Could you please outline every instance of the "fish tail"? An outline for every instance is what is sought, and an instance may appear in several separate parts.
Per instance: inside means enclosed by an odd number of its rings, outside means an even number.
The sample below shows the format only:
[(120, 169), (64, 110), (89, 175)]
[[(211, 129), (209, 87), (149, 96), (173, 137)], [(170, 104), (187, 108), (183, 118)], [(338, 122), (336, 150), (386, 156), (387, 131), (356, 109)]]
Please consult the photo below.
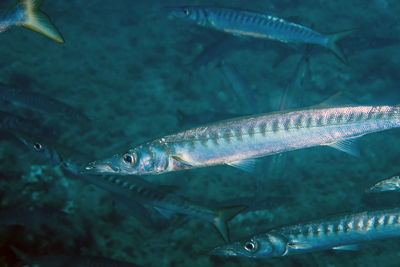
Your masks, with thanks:
[(348, 36), (357, 30), (358, 29), (349, 29), (351, 30), (346, 30), (334, 33), (332, 33), (327, 36), (328, 40), (326, 47), (347, 66), (349, 65), (348, 59), (347, 58), (339, 44), (340, 41)]
[(213, 222), (218, 232), (222, 237), (225, 241), (229, 241), (229, 230), (227, 224), (227, 222), (234, 218), (234, 217), (242, 211), (248, 208), (246, 207), (248, 206), (232, 206), (230, 207), (224, 207), (216, 210), (215, 215), (214, 222)]
[(43, 12), (40, 8), (41, 2), (40, 0), (21, 0), (17, 3), (17, 7), (22, 7), (24, 13), (24, 17), (23, 21), (18, 24), (23, 26), (39, 33), (57, 42), (61, 43), (65, 42), (63, 38), (55, 26), (51, 21), (48, 15)]

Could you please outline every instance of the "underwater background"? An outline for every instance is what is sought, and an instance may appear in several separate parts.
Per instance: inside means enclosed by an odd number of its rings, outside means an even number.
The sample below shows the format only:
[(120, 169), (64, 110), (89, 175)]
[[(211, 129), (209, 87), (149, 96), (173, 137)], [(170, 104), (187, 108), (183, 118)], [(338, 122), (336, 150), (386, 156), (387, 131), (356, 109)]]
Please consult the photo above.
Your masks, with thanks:
[[(65, 39), (65, 44), (58, 44), (32, 31), (19, 27), (0, 34), (0, 82), (4, 87), (42, 94), (59, 100), (74, 108), (79, 115), (59, 112), (56, 105), (46, 112), (2, 101), (0, 110), (35, 122), (17, 130), (52, 145), (82, 165), (126, 150), (149, 140), (208, 122), (247, 114), (277, 111), (288, 86), (286, 108), (302, 108), (318, 104), (339, 92), (358, 105), (395, 105), (400, 103), (399, 68), (400, 64), (399, 39), (400, 4), (393, 0), (350, 1), (292, 0), (246, 1), (127, 1), (72, 0), (68, 1), (44, 1), (41, 8), (49, 15)], [(64, 175), (57, 166), (40, 158), (12, 135), (13, 129), (2, 126), (0, 148), (0, 263), (5, 266), (20, 266), (23, 262), (10, 247), (16, 248), (31, 257), (47, 255), (85, 255), (98, 256), (145, 266), (396, 266), (400, 264), (400, 240), (393, 239), (363, 244), (358, 251), (325, 251), (265, 260), (224, 258), (207, 255), (211, 249), (224, 243), (211, 224), (197, 219), (176, 215), (167, 220), (148, 207), (157, 226), (149, 226), (104, 190)], [(364, 136), (359, 141), (361, 156), (357, 158), (327, 147), (316, 147), (263, 158), (253, 174), (227, 166), (221, 166), (141, 177), (155, 184), (173, 187), (176, 193), (207, 207), (245, 204), (253, 208), (229, 221), (231, 239), (236, 240), (276, 227), (348, 212), (398, 207), (400, 195), (393, 193), (366, 195), (365, 190), (381, 179), (399, 174), (400, 142), (398, 129)], [(340, 43), (351, 65), (346, 66), (325, 48), (314, 47), (310, 53), (305, 46), (292, 46), (270, 41), (228, 37), (222, 33), (181, 21), (168, 19), (163, 6), (199, 5), (240, 8), (288, 18), (322, 32), (334, 32), (354, 28), (359, 30)], [(6, 224), (9, 210), (43, 210), (49, 217), (37, 224)], [(34, 222), (38, 213), (22, 213), (24, 222)], [(61, 219), (51, 211), (62, 211), (68, 214)], [(226, 64), (235, 71), (234, 77), (226, 73)], [(233, 90), (238, 79), (246, 85)], [(305, 65), (304, 75), (299, 75), (299, 64)], [(247, 98), (252, 98), (256, 102), (249, 105)]]

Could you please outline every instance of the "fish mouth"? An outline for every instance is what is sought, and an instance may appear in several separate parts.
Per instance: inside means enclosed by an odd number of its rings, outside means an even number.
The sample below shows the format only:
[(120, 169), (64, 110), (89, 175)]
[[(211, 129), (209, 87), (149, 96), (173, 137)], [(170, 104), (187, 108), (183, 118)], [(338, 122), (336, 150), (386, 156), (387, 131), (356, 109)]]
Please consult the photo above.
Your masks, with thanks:
[(111, 173), (109, 174), (117, 173), (121, 172), (120, 168), (110, 162), (96, 162), (96, 161), (90, 163), (79, 172), (84, 173)]
[(213, 249), (208, 253), (212, 255), (218, 256), (235, 257), (240, 255), (233, 249), (235, 248), (223, 246), (221, 247), (217, 247)]

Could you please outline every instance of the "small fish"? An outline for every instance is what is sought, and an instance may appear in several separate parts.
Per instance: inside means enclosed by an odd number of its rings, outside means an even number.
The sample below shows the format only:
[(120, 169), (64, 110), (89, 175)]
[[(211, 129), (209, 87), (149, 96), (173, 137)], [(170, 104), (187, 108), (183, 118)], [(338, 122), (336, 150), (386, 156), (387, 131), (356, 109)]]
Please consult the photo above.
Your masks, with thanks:
[(366, 134), (385, 130), (400, 127), (400, 106), (343, 106), (335, 107), (318, 105), (307, 109), (252, 115), (201, 126), (153, 140), (138, 146), (121, 155), (116, 155), (110, 158), (88, 164), (83, 172), (129, 175), (151, 175), (187, 169), (191, 169), (226, 164), (249, 172), (254, 170), (255, 159), (266, 156), (294, 150), (318, 146), (329, 146), (355, 156), (360, 155), (354, 144), (356, 139)]
[(297, 64), (291, 80), (286, 87), (282, 95), (280, 103), (279, 110), (284, 110), (288, 108), (292, 104), (292, 100), (296, 98), (298, 103), (300, 101), (294, 96), (299, 96), (301, 92), (304, 88), (304, 84), (309, 78), (310, 74), (310, 70), (309, 61), (311, 54), (313, 48), (311, 46), (307, 46), (304, 53), (299, 60)]
[[(0, 130), (8, 131), (10, 135), (18, 133), (28, 134), (27, 133), (48, 138), (53, 138), (57, 136), (58, 137), (60, 133), (59, 133), (58, 129), (53, 128), (49, 128), (42, 125), (40, 121), (33, 119), (28, 119), (21, 117), (17, 115), (2, 111), (0, 111)], [(11, 138), (14, 139), (16, 138)]]
[(41, 34), (57, 42), (61, 43), (65, 42), (63, 38), (50, 19), (42, 10), (40, 10), (41, 1), (37, 0), (20, 0), (9, 14), (4, 16), (0, 16), (0, 32), (6, 31), (8, 29), (13, 26), (22, 26), (28, 28)]
[(7, 112), (1, 111), (0, 112), (0, 128), (2, 129), (15, 130), (32, 129), (36, 126), (37, 128), (37, 126), (34, 122), (21, 117)]
[[(39, 153), (46, 153), (46, 158), (51, 159), (57, 166), (61, 166), (65, 174), (72, 175), (76, 178), (96, 186), (111, 193), (118, 199), (120, 198), (124, 201), (132, 201), (129, 207), (134, 207), (136, 211), (142, 207), (137, 206), (137, 202), (145, 202), (149, 204), (161, 214), (167, 218), (176, 213), (191, 216), (212, 223), (225, 241), (229, 241), (229, 233), (227, 223), (239, 213), (248, 207), (243, 205), (238, 205), (214, 209), (210, 209), (194, 203), (179, 195), (163, 190), (159, 187), (138, 177), (134, 178), (129, 178), (110, 176), (84, 175), (78, 173), (78, 167), (71, 160), (67, 160), (53, 149), (42, 143), (37, 141), (32, 143), (26, 142), (27, 145), (33, 147), (33, 150)], [(54, 155), (52, 158), (47, 155)], [(145, 215), (142, 219), (145, 219)]]
[(214, 42), (206, 47), (193, 59), (191, 63), (187, 65), (190, 69), (191, 72), (198, 71), (209, 64), (217, 59), (220, 59), (220, 55), (226, 55), (229, 50), (235, 48), (233, 40), (231, 40), (235, 37), (229, 36), (224, 36), (218, 39)]
[(292, 203), (294, 201), (293, 197), (287, 196), (267, 196), (263, 195), (256, 197), (242, 197), (230, 199), (219, 202), (213, 205), (217, 207), (226, 206), (237, 206), (244, 205), (248, 208), (241, 212), (241, 214), (252, 212), (265, 210), (269, 210), (285, 204)]
[(328, 35), (320, 33), (302, 25), (287, 21), (281, 18), (276, 17), (260, 13), (235, 9), (211, 7), (191, 6), (193, 7), (186, 7), (170, 8), (169, 17), (175, 17), (194, 22), (198, 25), (208, 27), (231, 34), (239, 36), (265, 39), (276, 40), (285, 43), (302, 43), (319, 45), (328, 49), (344, 63), (348, 66), (348, 60), (337, 43), (342, 39), (346, 37), (356, 30), (353, 29)]
[(103, 183), (105, 187), (119, 187), (119, 189), (130, 193), (132, 197), (140, 202), (146, 202), (166, 218), (170, 218), (174, 214), (181, 214), (196, 218), (210, 223), (214, 225), (218, 232), (225, 241), (229, 241), (229, 232), (227, 223), (238, 214), (247, 208), (247, 206), (239, 205), (226, 206), (221, 208), (213, 209), (197, 204), (175, 193), (164, 190), (160, 187), (137, 177), (94, 176), (89, 176), (93, 179), (98, 179), (92, 183)]
[(254, 94), (246, 81), (245, 81), (232, 64), (229, 63), (222, 59), (221, 64), (221, 70), (225, 77), (230, 83), (234, 93), (239, 101), (243, 104), (242, 109), (247, 110), (251, 113), (255, 114), (260, 112), (259, 111), (256, 101), (254, 97)]
[(400, 176), (395, 176), (381, 181), (377, 183), (368, 190), (366, 191), (372, 193), (376, 192), (395, 191), (399, 191), (400, 189)]
[(54, 166), (69, 166), (70, 162), (66, 159), (64, 159), (62, 155), (58, 153), (58, 151), (52, 147), (48, 145), (45, 145), (36, 138), (20, 133), (16, 133), (15, 135), (21, 143), (25, 145), (29, 150), (30, 151), (35, 153), (36, 157), (35, 159), (40, 161), (42, 163), (46, 163), (50, 164)]
[(279, 257), (331, 249), (344, 250), (356, 250), (358, 244), (370, 241), (400, 237), (400, 209), (391, 209), (393, 210), (370, 211), (335, 217), (325, 220), (321, 220), (273, 229), (265, 233), (256, 235), (245, 240), (221, 246), (214, 249), (209, 253), (214, 255), (236, 257), (259, 258), (264, 258)]
[(54, 98), (45, 95), (40, 93), (23, 90), (19, 90), (11, 88), (8, 88), (5, 84), (0, 84), (0, 101), (11, 103), (18, 106), (23, 106), (32, 109), (43, 111), (47, 113), (55, 115), (62, 116), (71, 120), (76, 120), (84, 122), (89, 122), (90, 120), (87, 116), (78, 110), (71, 106), (66, 103)]

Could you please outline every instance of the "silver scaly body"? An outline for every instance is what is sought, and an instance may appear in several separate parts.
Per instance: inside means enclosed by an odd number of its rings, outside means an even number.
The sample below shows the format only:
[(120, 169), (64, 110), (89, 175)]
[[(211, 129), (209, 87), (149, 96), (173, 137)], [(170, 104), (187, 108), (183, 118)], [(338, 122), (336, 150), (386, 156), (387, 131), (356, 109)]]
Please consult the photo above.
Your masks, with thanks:
[(189, 7), (175, 8), (170, 12), (170, 16), (190, 20), (201, 26), (206, 26), (232, 34), (260, 38), (278, 40), (284, 42), (298, 42), (311, 43), (326, 46), (328, 42), (328, 37), (307, 27), (273, 16), (260, 13), (243, 10), (226, 8), (193, 6)]
[(94, 185), (109, 192), (118, 199), (128, 202), (128, 206), (140, 212), (142, 207), (139, 203), (145, 202), (153, 207), (165, 217), (169, 217), (175, 213), (182, 214), (197, 218), (208, 222), (214, 225), (221, 236), (225, 241), (229, 241), (229, 231), (227, 225), (228, 221), (247, 208), (247, 206), (241, 205), (234, 205), (212, 209), (195, 203), (188, 200), (182, 196), (172, 193), (157, 186), (138, 177), (124, 177), (88, 175), (83, 175), (78, 173), (79, 166), (61, 156), (55, 149), (35, 140), (30, 140), (26, 137), (18, 136), (21, 141), (43, 159), (57, 166), (60, 166), (64, 174)]
[(179, 195), (162, 190), (155, 185), (139, 178), (129, 179), (123, 177), (105, 176), (82, 176), (80, 179), (86, 180), (90, 183), (94, 184), (114, 193), (126, 195), (126, 193), (131, 193), (133, 198), (133, 199), (148, 203), (164, 216), (168, 217), (175, 213), (182, 214), (197, 218), (201, 220), (206, 221), (214, 225), (221, 236), (225, 241), (229, 241), (229, 232), (227, 224), (229, 221), (239, 213), (247, 208), (247, 206), (239, 205), (232, 206), (215, 209), (211, 209), (194, 203)]
[(346, 57), (336, 43), (350, 34), (355, 30), (351, 30), (330, 34), (323, 34), (302, 25), (284, 20), (284, 19), (269, 15), (245, 10), (213, 7), (192, 6), (190, 7), (179, 7), (170, 9), (169, 16), (178, 18), (193, 22), (198, 25), (211, 28), (238, 36), (242, 36), (263, 39), (275, 40), (286, 43), (302, 43), (319, 45), (328, 48), (346, 64), (348, 64)]
[(99, 173), (132, 174), (141, 175), (162, 173), (187, 169), (227, 164), (244, 169), (251, 163), (252, 159), (299, 149), (323, 145), (330, 146), (352, 153), (348, 147), (351, 140), (369, 133), (400, 127), (400, 108), (388, 106), (345, 106), (330, 108), (315, 108), (293, 111), (287, 111), (243, 117), (215, 123), (195, 128), (175, 134), (169, 135), (144, 144), (132, 149), (125, 154), (115, 156), (105, 160), (91, 163), (84, 170), (88, 172)]
[(266, 233), (256, 235), (242, 242), (236, 242), (212, 249), (211, 254), (226, 256), (257, 258), (261, 258), (278, 257), (330, 249), (346, 249), (353, 245), (369, 241), (398, 237), (400, 237), (400, 209), (387, 210), (370, 212), (365, 212), (335, 217), (331, 219), (317, 221), (274, 229)]

